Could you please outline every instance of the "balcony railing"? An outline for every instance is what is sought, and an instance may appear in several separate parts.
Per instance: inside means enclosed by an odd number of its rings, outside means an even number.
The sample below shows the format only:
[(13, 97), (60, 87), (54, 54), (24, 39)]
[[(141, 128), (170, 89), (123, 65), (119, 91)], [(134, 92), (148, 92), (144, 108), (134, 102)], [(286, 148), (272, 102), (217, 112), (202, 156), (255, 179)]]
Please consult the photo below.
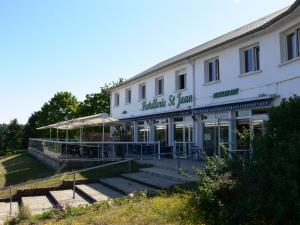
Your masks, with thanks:
[(63, 141), (59, 140), (39, 139), (29, 139), (29, 150), (33, 150), (38, 151), (42, 153), (50, 158), (57, 160), (61, 162), (68, 161), (114, 161), (124, 159), (160, 159), (160, 142), (103, 142), (81, 141), (75, 140)]

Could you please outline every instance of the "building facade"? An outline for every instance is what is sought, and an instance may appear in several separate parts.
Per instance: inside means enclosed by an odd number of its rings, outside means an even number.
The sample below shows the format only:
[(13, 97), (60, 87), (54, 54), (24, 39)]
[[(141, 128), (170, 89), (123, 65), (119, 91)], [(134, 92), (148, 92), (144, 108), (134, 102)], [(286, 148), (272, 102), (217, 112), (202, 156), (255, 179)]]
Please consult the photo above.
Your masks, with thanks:
[[(219, 153), (221, 144), (233, 151), (251, 149), (251, 139), (257, 135), (263, 135), (265, 123), (268, 119), (268, 109), (279, 104), (282, 99), (295, 95), (300, 95), (300, 1), (296, 1), (293, 5), (192, 49), (182, 53), (158, 64), (126, 81), (112, 90), (111, 95), (111, 116), (129, 123), (123, 130), (128, 141), (141, 141), (145, 142), (160, 141), (161, 146), (174, 146), (174, 143), (186, 143), (197, 146), (202, 149), (208, 154)], [(241, 138), (241, 134), (248, 134), (248, 142)], [(185, 156), (191, 153), (188, 146), (184, 151)]]

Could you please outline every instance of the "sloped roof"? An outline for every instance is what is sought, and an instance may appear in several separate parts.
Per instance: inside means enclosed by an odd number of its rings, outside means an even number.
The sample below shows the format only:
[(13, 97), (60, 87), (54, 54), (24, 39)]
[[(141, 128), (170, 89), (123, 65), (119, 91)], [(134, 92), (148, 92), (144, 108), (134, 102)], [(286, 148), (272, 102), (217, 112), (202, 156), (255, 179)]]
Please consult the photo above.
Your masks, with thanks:
[(300, 0), (296, 0), (295, 3), (290, 6), (275, 12), (271, 14), (253, 22), (232, 31), (212, 40), (191, 49), (177, 55), (161, 62), (138, 74), (127, 80), (113, 89), (117, 88), (123, 85), (140, 78), (150, 74), (156, 72), (169, 66), (180, 62), (195, 56), (226, 44), (244, 37), (254, 33), (262, 30), (270, 26), (290, 13), (294, 11), (294, 9), (298, 7), (300, 3)]

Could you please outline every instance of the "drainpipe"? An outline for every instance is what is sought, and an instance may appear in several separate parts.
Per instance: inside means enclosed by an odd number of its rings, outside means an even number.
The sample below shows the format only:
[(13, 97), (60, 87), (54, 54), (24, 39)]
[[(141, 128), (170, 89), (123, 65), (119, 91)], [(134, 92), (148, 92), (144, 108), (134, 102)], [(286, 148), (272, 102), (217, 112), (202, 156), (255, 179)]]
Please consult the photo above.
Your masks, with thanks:
[(193, 108), (194, 108), (196, 104), (195, 101), (196, 100), (195, 97), (195, 60), (192, 60), (186, 59), (186, 62), (192, 65), (192, 69), (193, 85), (193, 89), (192, 87), (193, 93)]

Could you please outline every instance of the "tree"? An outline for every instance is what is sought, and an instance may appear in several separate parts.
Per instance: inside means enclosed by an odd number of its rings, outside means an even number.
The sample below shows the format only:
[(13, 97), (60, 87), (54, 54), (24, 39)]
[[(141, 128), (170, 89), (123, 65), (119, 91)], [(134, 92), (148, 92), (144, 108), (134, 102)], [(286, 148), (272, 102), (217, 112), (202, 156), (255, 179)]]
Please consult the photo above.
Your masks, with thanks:
[(98, 93), (87, 94), (85, 100), (79, 104), (77, 115), (80, 117), (81, 116), (86, 116), (90, 115), (97, 114), (104, 112), (109, 114), (110, 112), (110, 92), (112, 88), (120, 84), (125, 80), (121, 78), (116, 82), (112, 82), (108, 84), (106, 84), (102, 87), (100, 87), (100, 92)]
[(75, 117), (77, 109), (79, 104), (77, 99), (72, 93), (68, 92), (57, 92), (49, 101), (43, 105), (38, 115), (37, 123), (39, 126), (43, 126), (51, 124), (58, 122), (72, 119)]
[(7, 125), (5, 124), (0, 124), (0, 151), (4, 151), (5, 147), (5, 139), (7, 131)]
[(14, 119), (8, 124), (7, 129), (7, 130), (5, 138), (6, 142), (5, 147), (6, 150), (17, 150), (22, 148), (23, 138), (23, 126), (18, 123), (17, 119)]

